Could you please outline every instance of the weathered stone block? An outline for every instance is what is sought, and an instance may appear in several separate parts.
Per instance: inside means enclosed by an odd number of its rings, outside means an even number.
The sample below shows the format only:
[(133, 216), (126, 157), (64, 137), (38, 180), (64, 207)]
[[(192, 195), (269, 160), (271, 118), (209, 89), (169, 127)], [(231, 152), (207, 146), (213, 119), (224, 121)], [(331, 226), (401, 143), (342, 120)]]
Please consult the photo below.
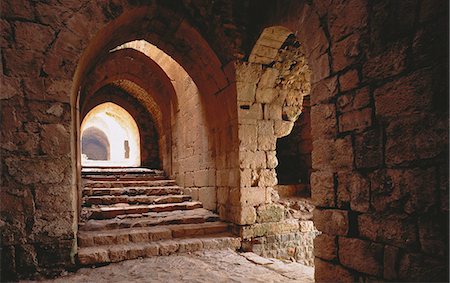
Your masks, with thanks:
[(351, 90), (357, 87), (359, 83), (359, 75), (357, 70), (353, 69), (348, 71), (339, 77), (340, 91), (343, 92)]
[(338, 86), (338, 81), (336, 76), (328, 78), (327, 78), (316, 83), (312, 85), (311, 94), (311, 105), (315, 105), (323, 103), (329, 103), (332, 98), (334, 98), (337, 93), (338, 89), (337, 84)]
[(318, 230), (324, 233), (331, 235), (343, 235), (341, 236), (347, 235), (349, 230), (349, 226), (348, 211), (342, 210), (337, 210), (335, 209), (331, 210), (327, 210), (315, 209), (313, 213), (313, 219), (316, 226)]
[(259, 172), (258, 186), (261, 187), (271, 187), (276, 185), (277, 183), (276, 171), (273, 169), (264, 169)]
[(327, 171), (333, 171), (345, 169), (351, 169), (353, 166), (353, 151), (350, 136), (345, 137), (340, 139), (333, 140), (321, 139), (317, 139), (313, 140), (313, 146), (314, 150), (312, 152), (312, 163), (313, 169)]
[(357, 168), (371, 168), (381, 166), (383, 162), (383, 131), (379, 128), (375, 128), (377, 129), (370, 130), (360, 134), (355, 135), (354, 151), (355, 159), (355, 163)]
[(257, 130), (258, 134), (257, 138), (258, 144), (258, 150), (271, 150), (271, 151), (275, 150), (276, 146), (276, 140), (274, 132), (274, 122), (272, 121), (258, 121), (257, 126)]
[(370, 56), (364, 64), (362, 69), (363, 79), (366, 80), (381, 79), (393, 76), (405, 70), (406, 66), (407, 51), (406, 50), (408, 46), (403, 42), (399, 42), (388, 49), (384, 52), (373, 56)]
[(49, 124), (47, 125), (42, 125), (41, 140), (41, 147), (44, 153), (51, 156), (70, 155), (70, 138), (68, 130), (64, 126), (60, 124)]
[(260, 64), (256, 64), (243, 62), (240, 62), (236, 64), (236, 82), (254, 83), (256, 84), (259, 80), (261, 76), (262, 72), (262, 67)]
[(256, 101), (257, 103), (268, 104), (270, 103), (276, 98), (277, 94), (277, 90), (273, 88), (263, 88), (258, 86), (257, 90), (256, 91)]
[(312, 173), (310, 181), (311, 185), (311, 197), (313, 202), (316, 206), (323, 207), (334, 207), (335, 205), (334, 179), (334, 175), (330, 172), (317, 171)]
[(238, 100), (240, 102), (248, 103), (252, 104), (255, 101), (256, 85), (257, 84), (253, 83), (237, 82), (236, 84)]
[(294, 122), (290, 121), (279, 120), (275, 120), (274, 123), (274, 133), (277, 138), (280, 138), (286, 136), (290, 134), (294, 125)]
[(321, 105), (311, 106), (311, 124), (314, 125), (311, 129), (312, 138), (316, 139), (331, 138), (335, 138), (337, 133), (337, 126), (336, 109), (334, 104), (319, 104)]
[(314, 277), (316, 282), (340, 282), (344, 283), (344, 282), (348, 283), (355, 282), (354, 277), (350, 271), (340, 265), (335, 264), (330, 262), (324, 261), (316, 257), (314, 261), (315, 268), (314, 270), (315, 272)]
[(416, 233), (416, 227), (415, 220), (405, 215), (390, 215), (384, 218), (382, 215), (372, 214), (362, 214), (358, 216), (358, 229), (360, 235), (373, 241), (380, 242), (404, 248), (414, 247), (418, 241)]
[(374, 90), (374, 95), (376, 111), (376, 114), (382, 117), (397, 117), (400, 112), (403, 116), (408, 113), (412, 114), (418, 111), (427, 111), (430, 109), (432, 101), (432, 79), (430, 70), (421, 70), (387, 83)]
[(239, 125), (239, 135), (240, 147), (239, 145), (240, 150), (243, 150), (256, 151), (257, 147), (257, 126), (255, 125), (249, 124), (245, 124), (243, 125)]
[(337, 258), (337, 246), (336, 244), (337, 240), (335, 236), (331, 236), (326, 234), (320, 234), (314, 238), (314, 255), (322, 259), (329, 260), (333, 260)]
[(379, 170), (370, 175), (371, 181), (371, 202), (374, 209), (380, 212), (390, 209), (401, 209), (409, 214), (415, 212), (424, 212), (429, 210), (432, 205), (436, 202), (436, 181), (435, 177), (436, 172), (434, 168), (423, 169), (416, 168), (412, 169), (395, 169)]
[(413, 281), (422, 282), (443, 282), (448, 281), (448, 265), (446, 262), (440, 261), (430, 257), (419, 254), (411, 253), (406, 253), (401, 257), (399, 267), (399, 280), (413, 282)]
[(345, 266), (358, 271), (368, 274), (376, 276), (382, 276), (383, 272), (383, 245), (362, 240), (353, 238), (339, 237), (338, 241), (339, 247), (339, 259), (341, 263)]
[(338, 97), (336, 104), (337, 106), (338, 111), (342, 113), (361, 109), (367, 107), (370, 103), (370, 98), (368, 86), (363, 88), (359, 89)]
[(386, 164), (391, 165), (404, 163), (419, 159), (426, 159), (435, 157), (447, 150), (448, 140), (448, 135), (442, 133), (448, 132), (448, 122), (444, 119), (431, 115), (416, 115), (393, 120), (386, 127), (386, 136), (385, 154)]
[(268, 169), (272, 169), (276, 168), (278, 164), (278, 160), (276, 156), (276, 151), (266, 151), (267, 163), (266, 161), (267, 167)]
[[(340, 41), (334, 43), (331, 48), (331, 53), (333, 60), (333, 71), (337, 72), (351, 65), (355, 62), (357, 58), (360, 53), (360, 33), (355, 33)], [(344, 85), (344, 89), (348, 86)]]
[(265, 151), (258, 151), (254, 152), (248, 151), (241, 151), (239, 156), (240, 160), (240, 168), (248, 168), (255, 169), (266, 168), (266, 156)]
[(216, 195), (216, 191), (215, 187), (202, 187), (204, 188), (199, 188), (199, 199), (202, 203), (204, 208), (215, 211), (216, 210), (217, 200)]
[(348, 112), (342, 113), (344, 114), (339, 115), (339, 131), (344, 132), (356, 130), (364, 130), (372, 125), (372, 108), (364, 108), (364, 109)]
[(270, 222), (274, 222), (281, 221), (284, 217), (284, 208), (282, 205), (274, 204), (268, 204), (266, 205), (262, 205), (257, 208), (257, 215), (256, 222), (259, 223)]

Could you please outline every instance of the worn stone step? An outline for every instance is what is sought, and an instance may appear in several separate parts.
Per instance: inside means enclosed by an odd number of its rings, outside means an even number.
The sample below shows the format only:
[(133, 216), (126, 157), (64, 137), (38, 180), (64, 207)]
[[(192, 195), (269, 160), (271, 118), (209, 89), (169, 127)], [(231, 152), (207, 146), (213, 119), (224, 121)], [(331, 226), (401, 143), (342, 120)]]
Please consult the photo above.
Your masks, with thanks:
[(188, 202), (174, 203), (161, 204), (149, 205), (134, 205), (114, 206), (110, 206), (91, 208), (82, 208), (88, 213), (90, 219), (107, 219), (114, 218), (119, 215), (128, 214), (141, 214), (151, 212), (159, 212), (179, 210), (188, 210), (202, 207), (202, 203), (197, 201), (191, 201), (193, 202), (186, 201)]
[(149, 227), (158, 225), (181, 224), (194, 224), (217, 221), (219, 220), (219, 216), (212, 212), (203, 208), (197, 208), (190, 210), (180, 210), (160, 212), (150, 212), (142, 214), (136, 214), (120, 215), (113, 219), (101, 219), (103, 220), (90, 219), (83, 223), (79, 223), (79, 231), (98, 231), (116, 229), (138, 227)]
[(143, 257), (160, 256), (164, 256), (173, 254), (193, 252), (201, 250), (212, 250), (229, 249), (238, 250), (241, 245), (241, 239), (231, 234), (227, 234), (209, 235), (204, 237), (169, 240), (164, 240), (148, 243), (133, 243), (109, 245), (79, 248), (77, 257), (78, 261), (81, 265), (94, 265), (115, 262)]
[(191, 196), (187, 195), (138, 195), (134, 196), (124, 195), (103, 195), (101, 196), (87, 196), (83, 198), (83, 206), (100, 205), (108, 205), (121, 203), (134, 204), (156, 204), (175, 203), (179, 203), (191, 200)]
[(116, 181), (112, 180), (108, 181), (84, 180), (83, 185), (87, 188), (112, 188), (135, 187), (151, 187), (172, 186), (176, 186), (176, 182), (174, 180), (164, 179), (166, 180), (137, 181), (133, 180), (125, 181), (120, 181), (122, 180)]
[(170, 239), (197, 236), (202, 236), (212, 234), (224, 233), (229, 231), (229, 224), (224, 222), (207, 222), (209, 223), (164, 225), (153, 227), (142, 227), (118, 229), (99, 231), (80, 231), (78, 234), (78, 243), (79, 247), (84, 247), (104, 245), (111, 245), (132, 243), (151, 242)]
[(101, 174), (106, 174), (104, 175), (113, 174), (163, 174), (164, 176), (164, 171), (159, 169), (153, 169), (141, 167), (83, 167), (81, 171), (82, 175)]
[(82, 192), (83, 196), (115, 196), (126, 195), (130, 196), (145, 195), (153, 195), (157, 196), (166, 195), (179, 195), (183, 193), (183, 189), (178, 186), (163, 186), (165, 187), (158, 186), (153, 187), (136, 187), (114, 188), (93, 188), (85, 187)]
[(96, 181), (144, 181), (163, 180), (167, 180), (166, 176), (162, 174), (161, 175), (157, 174), (125, 174), (123, 175), (111, 174), (109, 175), (91, 175), (83, 176), (83, 179), (87, 180)]

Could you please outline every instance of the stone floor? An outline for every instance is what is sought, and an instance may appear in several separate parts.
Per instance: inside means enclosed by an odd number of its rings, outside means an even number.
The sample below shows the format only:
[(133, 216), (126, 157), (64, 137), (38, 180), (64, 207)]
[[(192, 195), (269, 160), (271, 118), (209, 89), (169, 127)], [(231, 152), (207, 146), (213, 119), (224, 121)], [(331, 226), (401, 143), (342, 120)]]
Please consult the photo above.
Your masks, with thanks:
[(125, 261), (95, 268), (83, 268), (72, 274), (68, 274), (62, 277), (44, 282), (163, 282), (266, 282), (313, 282), (314, 271), (312, 267), (308, 267), (298, 263), (280, 261), (275, 259), (262, 258), (252, 253), (238, 253), (228, 250), (220, 251), (206, 251), (187, 254), (155, 257)]

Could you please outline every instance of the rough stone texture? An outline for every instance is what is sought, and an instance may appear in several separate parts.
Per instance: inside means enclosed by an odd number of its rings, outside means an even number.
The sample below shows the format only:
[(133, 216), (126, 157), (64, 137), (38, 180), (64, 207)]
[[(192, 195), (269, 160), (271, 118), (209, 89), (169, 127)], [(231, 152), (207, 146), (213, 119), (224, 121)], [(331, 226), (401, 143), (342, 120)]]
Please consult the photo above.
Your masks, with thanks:
[[(312, 170), (334, 174), (335, 208), (320, 207), (315, 210), (316, 227), (329, 237), (337, 235), (384, 245), (383, 273), (361, 266), (344, 267), (339, 258), (333, 262), (316, 259), (316, 281), (448, 281), (448, 249), (442, 248), (443, 243), (448, 243), (448, 232), (433, 221), (448, 214), (448, 15), (448, 1), (438, 0), (404, 1), (266, 1), (255, 4), (234, 4), (229, 1), (182, 1), (180, 8), (161, 0), (147, 7), (145, 1), (36, 2), (1, 0), (1, 117), (2, 211), (2, 262), (11, 270), (1, 280), (40, 275), (52, 275), (71, 265), (76, 239), (74, 232), (77, 216), (77, 132), (78, 90), (82, 89), (89, 71), (116, 46), (134, 39), (147, 39), (180, 64), (183, 68), (163, 62), (168, 57), (146, 58), (145, 67), (153, 60), (165, 69), (166, 81), (149, 79), (155, 73), (122, 65), (130, 73), (118, 73), (109, 80), (130, 80), (154, 96), (170, 89), (174, 95), (161, 100), (167, 131), (160, 135), (163, 168), (182, 185), (199, 195), (200, 189), (215, 188), (217, 209), (222, 218), (247, 227), (279, 227), (280, 222), (256, 223), (256, 207), (277, 199), (269, 186), (246, 193), (245, 199), (258, 201), (251, 205), (241, 202), (241, 189), (274, 184), (274, 176), (276, 139), (290, 133), (301, 110), (304, 95), (311, 94)], [(255, 125), (257, 137), (246, 136), (243, 125)], [(312, 195), (322, 192), (317, 182), (311, 188)], [(259, 137), (258, 126), (261, 133), (274, 134), (269, 137)], [(260, 184), (261, 171), (265, 179)], [(367, 196), (367, 181), (371, 187)]]

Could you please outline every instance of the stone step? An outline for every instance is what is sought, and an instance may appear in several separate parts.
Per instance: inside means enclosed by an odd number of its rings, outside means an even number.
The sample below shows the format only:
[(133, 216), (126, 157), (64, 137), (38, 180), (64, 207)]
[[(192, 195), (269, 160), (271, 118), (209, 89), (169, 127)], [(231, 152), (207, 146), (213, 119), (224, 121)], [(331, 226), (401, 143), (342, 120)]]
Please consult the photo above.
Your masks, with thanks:
[(86, 180), (85, 179), (83, 183), (84, 187), (91, 188), (112, 188), (135, 187), (151, 187), (172, 186), (176, 186), (176, 182), (174, 180), (164, 179), (166, 180), (137, 181), (133, 180), (125, 181), (112, 181), (114, 180), (108, 181)]
[(142, 167), (83, 167), (81, 171), (82, 175), (99, 174), (109, 175), (110, 174), (160, 174), (164, 175), (165, 174), (163, 170), (146, 168)]
[(191, 201), (193, 202), (170, 203), (166, 204), (144, 205), (134, 205), (114, 206), (110, 206), (91, 208), (83, 208), (83, 209), (90, 219), (107, 219), (114, 218), (119, 215), (128, 214), (141, 214), (151, 212), (159, 212), (181, 210), (189, 210), (202, 207), (202, 203), (197, 201)]
[(78, 234), (78, 243), (79, 247), (84, 247), (104, 245), (112, 245), (134, 243), (145, 243), (163, 240), (178, 238), (197, 236), (202, 236), (210, 234), (215, 234), (229, 232), (229, 224), (222, 222), (207, 222), (209, 223), (190, 224), (164, 225), (153, 227), (142, 227), (96, 231), (80, 231)]
[(171, 240), (164, 240), (148, 243), (132, 243), (100, 246), (79, 248), (77, 257), (78, 261), (81, 265), (95, 265), (121, 261), (125, 260), (155, 256), (159, 255), (164, 256), (179, 253), (187, 253), (202, 250), (212, 250), (229, 249), (238, 250), (241, 245), (241, 239), (228, 233), (223, 234), (210, 235), (203, 237), (190, 238)]
[(139, 227), (150, 227), (158, 225), (181, 224), (196, 224), (217, 221), (219, 220), (219, 216), (212, 212), (203, 208), (198, 208), (190, 210), (180, 210), (160, 212), (150, 212), (142, 214), (136, 214), (120, 215), (113, 219), (106, 219), (100, 220), (90, 219), (83, 223), (79, 223), (79, 231), (98, 231), (115, 229)]
[(147, 181), (160, 180), (164, 180), (168, 178), (165, 175), (161, 174), (162, 175), (156, 174), (128, 174), (120, 175), (114, 174), (110, 174), (108, 175), (88, 175), (83, 176), (83, 179), (87, 180), (98, 181)]
[(175, 203), (179, 203), (191, 200), (191, 196), (187, 195), (138, 195), (134, 196), (124, 195), (103, 195), (101, 196), (87, 196), (83, 198), (83, 206), (100, 205), (108, 205), (121, 203), (134, 204), (156, 204)]
[(111, 188), (107, 187), (99, 188), (95, 188), (85, 187), (82, 192), (83, 196), (115, 196), (126, 195), (130, 196), (145, 195), (153, 195), (157, 196), (166, 195), (179, 195), (183, 193), (183, 189), (178, 186), (163, 186), (165, 187), (157, 186), (152, 187), (131, 187)]

